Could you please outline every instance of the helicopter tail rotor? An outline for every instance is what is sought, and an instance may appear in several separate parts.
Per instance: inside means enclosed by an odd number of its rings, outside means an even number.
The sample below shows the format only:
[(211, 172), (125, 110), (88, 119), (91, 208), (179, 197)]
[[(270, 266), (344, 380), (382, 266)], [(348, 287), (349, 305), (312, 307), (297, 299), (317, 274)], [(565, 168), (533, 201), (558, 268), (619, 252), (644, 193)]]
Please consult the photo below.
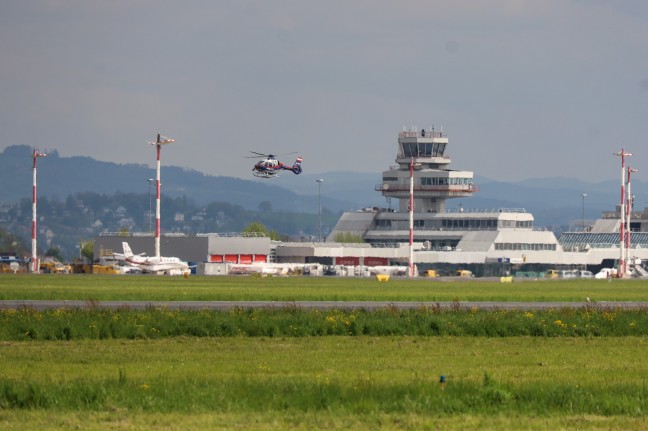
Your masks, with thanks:
[(301, 164), (303, 160), (301, 156), (298, 156), (294, 164), (293, 165), (291, 170), (297, 175), (299, 175), (301, 172), (302, 174), (302, 169)]

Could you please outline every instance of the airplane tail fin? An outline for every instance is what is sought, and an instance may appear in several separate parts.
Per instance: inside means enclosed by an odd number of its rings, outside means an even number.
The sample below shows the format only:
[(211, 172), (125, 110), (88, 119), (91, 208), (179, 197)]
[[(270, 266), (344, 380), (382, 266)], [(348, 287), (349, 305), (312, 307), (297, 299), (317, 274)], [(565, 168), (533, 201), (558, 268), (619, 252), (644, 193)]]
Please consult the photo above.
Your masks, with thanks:
[(302, 160), (303, 160), (301, 156), (299, 156), (293, 165), (291, 170), (297, 175), (301, 173), (302, 172), (302, 168), (301, 166)]
[(128, 243), (126, 242), (122, 242), (123, 249), (124, 255), (126, 258), (130, 258), (133, 257), (133, 253)]

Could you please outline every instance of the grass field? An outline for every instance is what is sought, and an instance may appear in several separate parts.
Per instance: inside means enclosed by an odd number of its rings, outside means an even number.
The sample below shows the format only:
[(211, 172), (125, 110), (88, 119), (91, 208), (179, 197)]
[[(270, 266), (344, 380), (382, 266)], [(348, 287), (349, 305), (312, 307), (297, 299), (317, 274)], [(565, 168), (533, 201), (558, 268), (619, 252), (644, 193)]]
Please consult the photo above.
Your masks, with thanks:
[[(18, 412), (27, 414), (34, 429), (66, 427), (128, 429), (135, 425), (147, 429), (181, 429), (194, 421), (197, 428), (273, 429), (294, 428), (410, 429), (431, 428), (456, 429), (477, 428), (520, 429), (640, 429), (647, 426), (648, 366), (641, 358), (648, 347), (646, 338), (628, 337), (587, 339), (454, 337), (310, 337), (279, 339), (252, 337), (198, 339), (185, 337), (161, 340), (4, 343), (0, 348), (4, 372), (0, 384), (4, 398), (0, 418), (2, 429), (25, 429), (26, 423), (18, 420)], [(444, 391), (437, 382), (442, 373), (448, 378)]]
[[(648, 347), (648, 312), (594, 308), (556, 309), (542, 312), (454, 310), (426, 309), (399, 311), (387, 308), (378, 312), (282, 310), (176, 311), (163, 309), (131, 310), (5, 310), (0, 312), (0, 430), (56, 429), (361, 429), (589, 429), (648, 429), (648, 363), (643, 359)], [(196, 277), (0, 275), (0, 299), (163, 300), (289, 300), (450, 301), (584, 301), (648, 301), (647, 282), (615, 280), (531, 281), (509, 284), (471, 280), (452, 282), (393, 279), (383, 284), (371, 279), (313, 278)], [(444, 390), (439, 383), (441, 373), (448, 378)]]
[(306, 277), (275, 277), (267, 278), (249, 277), (193, 276), (186, 279), (178, 277), (80, 275), (12, 275), (2, 274), (0, 278), (0, 300), (15, 299), (57, 299), (102, 301), (113, 300), (150, 300), (167, 301), (190, 300), (266, 300), (287, 301), (310, 300), (349, 301), (494, 301), (583, 302), (588, 297), (593, 301), (648, 301), (648, 280), (533, 280), (510, 283), (460, 279), (450, 282), (443, 282), (424, 278), (413, 280), (392, 278), (387, 282), (378, 282), (373, 278)]

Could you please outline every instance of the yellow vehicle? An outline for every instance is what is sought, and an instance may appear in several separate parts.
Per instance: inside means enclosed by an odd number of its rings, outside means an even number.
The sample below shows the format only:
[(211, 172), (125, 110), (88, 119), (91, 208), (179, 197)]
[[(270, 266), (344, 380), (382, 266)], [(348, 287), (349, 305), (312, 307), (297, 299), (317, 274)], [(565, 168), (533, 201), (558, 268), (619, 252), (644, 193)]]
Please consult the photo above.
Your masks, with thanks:
[(433, 269), (431, 269), (426, 271), (426, 276), (429, 277), (437, 277), (439, 276), (437, 271)]
[(122, 273), (118, 269), (111, 265), (100, 265), (96, 264), (92, 266), (92, 273), (95, 274), (118, 274)]
[(456, 272), (456, 276), (461, 277), (474, 277), (473, 273), (472, 272), (468, 270), (458, 269)]
[(63, 264), (57, 260), (53, 259), (46, 259), (40, 262), (40, 268), (41, 272), (46, 273), (51, 273), (70, 274), (72, 271), (71, 265)]
[(545, 278), (558, 278), (559, 276), (559, 271), (554, 269), (548, 269), (545, 274)]
[(76, 261), (72, 267), (72, 272), (76, 274), (81, 273), (90, 274), (93, 272), (92, 265), (87, 263), (84, 263), (80, 261)]

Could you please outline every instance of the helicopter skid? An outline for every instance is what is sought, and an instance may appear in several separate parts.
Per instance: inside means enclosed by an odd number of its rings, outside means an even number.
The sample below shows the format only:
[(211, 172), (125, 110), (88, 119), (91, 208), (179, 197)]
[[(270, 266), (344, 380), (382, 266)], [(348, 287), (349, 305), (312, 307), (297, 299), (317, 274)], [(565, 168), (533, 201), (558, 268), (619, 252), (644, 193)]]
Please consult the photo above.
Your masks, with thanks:
[(253, 175), (256, 177), (261, 178), (274, 178), (278, 176), (276, 173), (265, 172), (253, 171)]

